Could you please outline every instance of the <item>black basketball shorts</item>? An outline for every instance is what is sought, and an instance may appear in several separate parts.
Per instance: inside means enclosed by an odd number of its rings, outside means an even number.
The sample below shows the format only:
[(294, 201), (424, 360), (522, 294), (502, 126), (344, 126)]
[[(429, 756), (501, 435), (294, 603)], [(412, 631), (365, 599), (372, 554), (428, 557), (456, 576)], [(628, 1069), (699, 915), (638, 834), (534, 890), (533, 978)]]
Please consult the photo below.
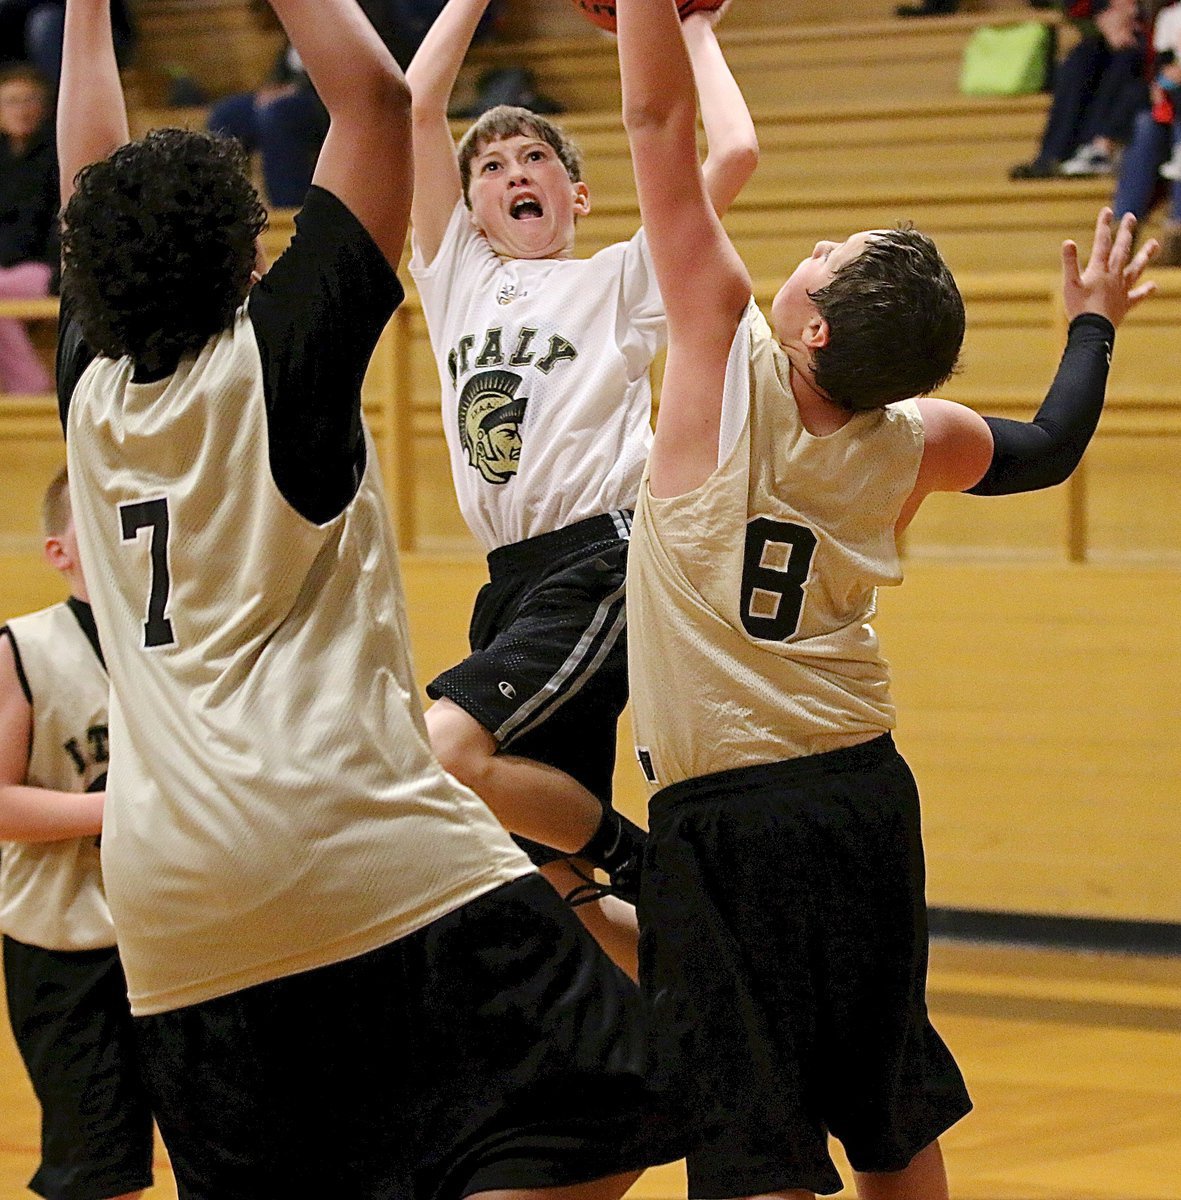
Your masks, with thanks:
[(6, 993), (13, 1034), (42, 1109), (41, 1162), (28, 1187), (49, 1200), (96, 1200), (144, 1189), (152, 1184), (153, 1125), (147, 1095), (140, 1078), (125, 979), (116, 950), (56, 951), (28, 945), (4, 936), (3, 951)]
[(487, 1190), (564, 1186), (675, 1160), (688, 1148), (685, 1132), (664, 1110), (648, 1081), (644, 1014), (637, 989), (601, 952), (548, 883), (534, 873), (495, 889), (408, 936), (362, 956), (167, 1013), (137, 1019), (157, 1119), (176, 1173), (180, 1200), (254, 1200), (317, 1195), (362, 1200), (454, 1200)]
[[(489, 579), (476, 598), (469, 634), (471, 655), (427, 685), (431, 699), (447, 698), (464, 709), (492, 734), (499, 747), (565, 771), (608, 806), (611, 802), (618, 722), (628, 696), (624, 582), (632, 513), (623, 511), (591, 518), (553, 532), (496, 549), (488, 557)], [(564, 856), (523, 842), (536, 862)]]
[(795, 760), (718, 773), (665, 788), (653, 797), (639, 906), (641, 988), (648, 1005), (660, 1084), (687, 1097), (706, 1127), (706, 1142), (688, 1156), (689, 1197), (727, 1198), (801, 1188), (827, 1195), (842, 1186), (826, 1147), (829, 1132), (840, 1140), (858, 1171), (896, 1171), (971, 1109), (961, 1073), (928, 1019), (925, 998), (928, 943), (918, 797), (912, 775), (887, 734), (862, 745)]

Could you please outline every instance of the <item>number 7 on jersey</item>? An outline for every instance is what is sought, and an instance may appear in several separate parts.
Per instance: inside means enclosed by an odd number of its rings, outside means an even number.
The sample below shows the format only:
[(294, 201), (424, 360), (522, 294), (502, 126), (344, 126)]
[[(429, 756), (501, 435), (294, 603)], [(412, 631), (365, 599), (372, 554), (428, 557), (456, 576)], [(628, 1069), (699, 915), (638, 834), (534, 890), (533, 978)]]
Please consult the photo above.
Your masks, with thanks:
[(150, 584), (144, 630), (143, 647), (149, 650), (177, 644), (168, 614), (171, 584), (169, 565), (169, 543), (170, 521), (167, 497), (160, 497), (148, 500), (118, 504), (122, 539), (124, 544), (139, 542), (141, 530), (149, 529)]

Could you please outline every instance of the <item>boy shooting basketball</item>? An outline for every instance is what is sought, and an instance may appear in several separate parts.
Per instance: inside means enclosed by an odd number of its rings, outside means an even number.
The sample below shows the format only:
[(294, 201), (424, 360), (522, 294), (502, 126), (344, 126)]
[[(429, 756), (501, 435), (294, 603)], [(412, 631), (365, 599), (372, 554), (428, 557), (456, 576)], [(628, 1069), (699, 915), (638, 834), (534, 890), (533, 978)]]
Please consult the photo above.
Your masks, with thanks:
[(688, 1159), (690, 1197), (808, 1196), (841, 1188), (825, 1143), (830, 1132), (843, 1142), (866, 1200), (946, 1200), (947, 1184), (937, 1138), (971, 1107), (959, 1070), (926, 1016), (927, 938), (918, 797), (910, 771), (893, 746), (889, 676), (872, 628), (876, 588), (902, 581), (896, 539), (931, 491), (1015, 492), (1061, 483), (1078, 462), (1101, 412), (1115, 325), (1153, 286), (1137, 283), (1155, 245), (1131, 257), (1132, 222), (1126, 218), (1113, 238), (1110, 210), (1098, 219), (1090, 261), (1081, 273), (1073, 242), (1063, 247), (1064, 298), (1071, 325), (1066, 353), (1046, 400), (1032, 423), (986, 419), (959, 405), (926, 397), (956, 366), (965, 317), (956, 285), (930, 240), (910, 229), (867, 231), (817, 245), (779, 290), (767, 321), (752, 302), (750, 277), (709, 203), (697, 160), (693, 78), (672, 0), (620, 0), (618, 17), (624, 110), (643, 218), (668, 316), (669, 349), (654, 444), (637, 511), (628, 570), (631, 684), (637, 749), (654, 794), (639, 907), (643, 951), (639, 979), (653, 1017), (657, 1056), (672, 1086), (713, 1130)]
[[(415, 169), (412, 272), (421, 294), (442, 384), (444, 423), (460, 510), (488, 553), (490, 578), (473, 613), (471, 656), (432, 682), (427, 720), (433, 745), (447, 769), (478, 792), (511, 831), (531, 840), (530, 850), (565, 894), (582, 881), (560, 859), (573, 853), (608, 871), (618, 892), (634, 901), (641, 832), (610, 807), (617, 720), (626, 700), (624, 573), (632, 510), (651, 435), (649, 369), (665, 335), (663, 312), (643, 232), (588, 259), (574, 259), (575, 225), (591, 206), (577, 149), (553, 122), (520, 108), (494, 108), (467, 131), (457, 152), (445, 115), (452, 88), (487, 0), (449, 0), (407, 71), (413, 94)], [(752, 172), (757, 153), (750, 116), (718, 49), (709, 17), (699, 14), (686, 22), (710, 150), (705, 169), (711, 205), (723, 213)], [(581, 913), (617, 960), (634, 973), (634, 918), (617, 908), (610, 921), (593, 911)]]

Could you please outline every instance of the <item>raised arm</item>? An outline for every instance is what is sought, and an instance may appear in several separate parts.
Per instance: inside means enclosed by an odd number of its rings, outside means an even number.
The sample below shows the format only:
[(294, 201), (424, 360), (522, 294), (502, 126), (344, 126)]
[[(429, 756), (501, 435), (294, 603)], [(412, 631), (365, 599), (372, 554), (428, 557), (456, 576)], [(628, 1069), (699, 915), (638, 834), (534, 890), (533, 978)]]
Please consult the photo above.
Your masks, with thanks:
[(690, 58), (673, 0), (617, 0), (618, 41), (623, 89), (623, 116), (629, 140), (641, 212), (668, 318), (669, 346), (649, 478), (654, 495), (678, 495), (701, 484), (716, 468), (724, 380), (730, 346), (751, 293), (750, 275), (725, 234), (709, 196), (696, 150), (696, 92)]
[(57, 114), (57, 141), (63, 207), (73, 194), (75, 177), (82, 168), (106, 157), (129, 140), (126, 107), (113, 42), (110, 0), (66, 0), (62, 65)]
[(723, 215), (748, 181), (758, 165), (759, 151), (756, 131), (749, 109), (717, 41), (714, 27), (722, 11), (691, 13), (682, 23), (683, 34), (690, 56), (707, 143), (708, 152), (702, 168), (707, 192), (716, 212)]
[(101, 832), (104, 793), (76, 794), (26, 786), (28, 759), (32, 735), (32, 709), (21, 685), (11, 638), (0, 633), (0, 840), (20, 842), (48, 842), (96, 835)]
[(1001, 495), (1042, 489), (1063, 483), (1077, 467), (1093, 435), (1102, 411), (1115, 330), (1129, 311), (1157, 289), (1155, 283), (1139, 281), (1158, 244), (1151, 238), (1133, 258), (1131, 250), (1136, 218), (1127, 213), (1113, 235), (1113, 212), (1106, 207), (1098, 215), (1088, 265), (1080, 272), (1077, 245), (1069, 240), (1062, 247), (1064, 308), (1070, 323), (1067, 345), (1055, 377), (1041, 407), (1030, 422), (981, 416), (958, 404), (930, 397), (918, 400), (924, 419), (924, 454), (916, 486), (905, 507), (898, 528), (906, 526), (924, 497), (932, 491), (969, 491), (978, 495)]
[(329, 114), (330, 126), (313, 175), (313, 183), (335, 195), (359, 220), (392, 265), (399, 263), (405, 243), (413, 184), (409, 89), (403, 74), (355, 0), (269, 0)]
[(448, 125), (447, 110), (458, 74), (489, 0), (449, 0), (426, 34), (407, 71), (413, 98), (413, 139), (415, 162), (415, 189), (412, 216), (416, 246), (425, 264), (434, 260), (462, 189), (455, 144)]

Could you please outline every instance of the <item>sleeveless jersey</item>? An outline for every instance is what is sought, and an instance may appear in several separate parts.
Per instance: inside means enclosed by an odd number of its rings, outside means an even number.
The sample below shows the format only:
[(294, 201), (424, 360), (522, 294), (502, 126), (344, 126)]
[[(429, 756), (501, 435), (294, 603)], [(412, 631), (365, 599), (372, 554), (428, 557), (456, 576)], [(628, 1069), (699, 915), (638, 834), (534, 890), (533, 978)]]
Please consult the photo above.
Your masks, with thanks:
[(902, 582), (893, 527), (917, 476), (923, 445), (921, 416), (913, 400), (854, 416), (837, 432), (820, 438), (805, 430), (790, 387), (788, 360), (753, 300), (737, 332), (726, 375), (721, 465), (697, 490), (676, 498), (655, 498), (643, 483), (629, 553), (627, 593), (631, 695), (637, 752), (650, 785), (660, 787), (711, 773), (824, 752), (867, 740), (895, 725), (887, 671), (872, 625), (877, 587)]
[(71, 486), (78, 539), (111, 679), (111, 766), (103, 841), (104, 875), (135, 1014), (161, 1012), (358, 955), (403, 936), (532, 868), (482, 802), (443, 771), (431, 752), (412, 671), (396, 551), (371, 442), (357, 493), (339, 517), (317, 526), (299, 515), (277, 490), (271, 471), (259, 348), (244, 305), (232, 326), (158, 383), (134, 383), (130, 360), (96, 359), (75, 386), (66, 429)]
[(590, 517), (634, 507), (651, 439), (650, 367), (665, 338), (664, 310), (644, 234), (606, 248), (589, 259), (501, 259), (472, 224), (462, 201), (457, 206), (435, 259), (425, 266), (416, 248), (409, 266), (420, 293), (440, 377), (444, 426), (458, 503), (468, 526), (487, 551), (556, 530)]
[[(32, 736), (26, 780), (27, 786), (83, 794), (90, 783), (108, 768), (108, 673), (68, 604), (62, 603), (8, 622), (33, 709)], [(0, 930), (21, 942), (51, 950), (78, 951), (113, 947), (116, 935), (102, 884), (98, 838), (90, 837), (37, 843), (4, 842), (0, 847)]]

